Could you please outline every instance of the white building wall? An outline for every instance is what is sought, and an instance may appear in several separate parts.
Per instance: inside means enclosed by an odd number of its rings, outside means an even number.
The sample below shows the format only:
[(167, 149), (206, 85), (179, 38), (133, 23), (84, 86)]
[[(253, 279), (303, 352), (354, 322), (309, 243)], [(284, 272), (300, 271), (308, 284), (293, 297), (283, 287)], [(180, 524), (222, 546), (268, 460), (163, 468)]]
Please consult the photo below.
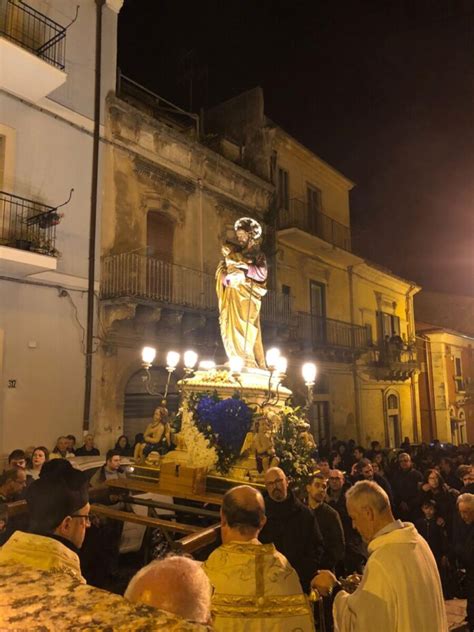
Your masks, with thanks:
[[(84, 345), (87, 322), (87, 282), (92, 169), (95, 62), (95, 31), (96, 3), (92, 0), (30, 0), (30, 5), (64, 26), (72, 22), (79, 4), (79, 16), (66, 33), (66, 83), (39, 103), (34, 104), (0, 90), (0, 132), (8, 129), (6, 164), (13, 165), (3, 186), (8, 192), (55, 207), (68, 199), (70, 189), (74, 189), (70, 202), (60, 210), (65, 215), (56, 230), (56, 248), (61, 252), (56, 271), (40, 272), (21, 279), (0, 278), (0, 364), (0, 454), (37, 443), (51, 447), (57, 436), (64, 433), (81, 434), (83, 409), (85, 365)], [(102, 102), (115, 85), (117, 13), (108, 6), (119, 2), (109, 0), (103, 9), (102, 66)], [(96, 281), (99, 277), (99, 256), (96, 256)], [(97, 255), (101, 235), (97, 232)], [(100, 207), (97, 224), (100, 228)]]

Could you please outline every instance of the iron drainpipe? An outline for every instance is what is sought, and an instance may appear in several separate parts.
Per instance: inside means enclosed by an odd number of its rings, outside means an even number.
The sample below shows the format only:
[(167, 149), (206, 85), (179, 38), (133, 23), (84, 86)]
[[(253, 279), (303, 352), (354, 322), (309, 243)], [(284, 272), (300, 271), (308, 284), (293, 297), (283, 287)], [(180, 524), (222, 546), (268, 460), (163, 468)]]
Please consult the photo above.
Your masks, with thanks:
[(85, 374), (85, 381), (83, 423), (83, 431), (88, 432), (90, 425), (90, 421), (92, 382), (92, 367), (95, 299), (94, 293), (95, 277), (95, 258), (97, 225), (97, 211), (99, 167), (100, 122), (101, 106), (101, 73), (102, 51), (102, 10), (106, 0), (96, 0), (96, 28), (95, 73), (94, 96), (94, 119), (91, 187), (91, 205), (89, 235), (89, 255), (87, 305), (86, 353)]

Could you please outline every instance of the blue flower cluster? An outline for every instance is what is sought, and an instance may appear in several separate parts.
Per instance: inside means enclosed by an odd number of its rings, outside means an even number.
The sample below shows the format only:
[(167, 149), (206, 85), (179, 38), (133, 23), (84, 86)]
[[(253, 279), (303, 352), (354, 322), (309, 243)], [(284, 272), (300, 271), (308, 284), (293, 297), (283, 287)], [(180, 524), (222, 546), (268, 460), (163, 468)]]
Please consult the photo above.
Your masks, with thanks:
[(197, 416), (200, 424), (208, 424), (211, 428), (216, 440), (217, 445), (224, 447), (233, 451), (239, 451), (242, 445), (246, 435), (250, 428), (252, 417), (252, 411), (243, 400), (235, 398), (230, 398), (218, 401), (211, 397), (202, 397), (196, 407)]

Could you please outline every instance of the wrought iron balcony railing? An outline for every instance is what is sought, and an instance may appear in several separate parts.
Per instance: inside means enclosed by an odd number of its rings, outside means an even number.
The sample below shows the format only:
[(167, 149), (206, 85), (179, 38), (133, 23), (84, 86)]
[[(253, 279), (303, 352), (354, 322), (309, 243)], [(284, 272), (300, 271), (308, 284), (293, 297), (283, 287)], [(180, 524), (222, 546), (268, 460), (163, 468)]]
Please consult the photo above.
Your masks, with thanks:
[(0, 191), (0, 245), (12, 247), (23, 250), (32, 251), (51, 256), (58, 256), (59, 254), (55, 247), (56, 237), (56, 226), (59, 222), (61, 217), (55, 208), (2, 191)]
[(21, 47), (26, 49), (45, 61), (59, 69), (64, 71), (65, 63), (66, 28), (47, 17), (21, 0), (3, 0), (0, 4), (0, 36), (5, 37)]
[(289, 199), (289, 209), (280, 209), (278, 216), (278, 229), (297, 228), (320, 238), (347, 251), (351, 251), (351, 241), (350, 228), (340, 223), (323, 213), (311, 210), (305, 202), (296, 198)]
[(381, 379), (406, 380), (419, 370), (419, 366), (416, 349), (415, 345), (410, 345), (403, 343), (388, 342), (375, 346), (371, 351), (370, 363), (374, 370), (377, 377)]
[(359, 351), (370, 348), (370, 332), (366, 327), (307, 313), (299, 312), (295, 314), (294, 323), (291, 334), (292, 339), (305, 343), (310, 342), (313, 349), (320, 347), (328, 347)]
[[(200, 311), (217, 312), (217, 301), (214, 276), (195, 270), (136, 253), (124, 253), (105, 256), (102, 261), (101, 276), (101, 299), (125, 298), (135, 300), (155, 301), (166, 305)], [(292, 311), (291, 296), (269, 291), (262, 301), (261, 320), (266, 323), (287, 327), (290, 340), (305, 346), (310, 345), (313, 349), (322, 348), (330, 348), (360, 352), (370, 347), (370, 333), (365, 327), (301, 312)]]
[[(104, 257), (102, 261), (101, 286), (101, 299), (128, 298), (143, 299), (171, 305), (184, 307), (195, 310), (213, 310), (217, 312), (217, 300), (214, 276), (206, 273), (160, 260), (156, 258), (135, 253), (123, 253)], [(290, 300), (289, 296), (269, 291), (262, 302), (261, 320), (279, 323), (289, 323), (291, 317)]]

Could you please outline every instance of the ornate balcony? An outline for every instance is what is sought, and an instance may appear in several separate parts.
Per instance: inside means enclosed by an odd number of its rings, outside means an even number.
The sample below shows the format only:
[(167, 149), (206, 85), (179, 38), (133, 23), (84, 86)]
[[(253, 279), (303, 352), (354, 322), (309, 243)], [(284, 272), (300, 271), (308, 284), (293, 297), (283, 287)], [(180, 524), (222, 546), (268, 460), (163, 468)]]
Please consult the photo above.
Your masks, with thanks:
[(49, 94), (65, 82), (67, 77), (64, 71), (65, 63), (65, 51), (66, 29), (21, 0), (3, 0), (0, 4), (0, 88), (26, 99), (36, 102)]
[(417, 358), (415, 345), (409, 345), (402, 342), (388, 342), (377, 346), (372, 349), (369, 364), (376, 379), (380, 380), (399, 381), (406, 381), (419, 371), (419, 364)]
[(301, 230), (347, 251), (351, 251), (351, 243), (350, 228), (341, 224), (324, 213), (318, 212), (311, 210), (305, 202), (296, 198), (289, 199), (289, 209), (280, 209), (278, 215), (278, 230), (290, 229), (292, 228)]
[(351, 361), (370, 348), (370, 332), (366, 327), (351, 324), (347, 322), (318, 316), (302, 312), (296, 312), (293, 317), (292, 325), (290, 329), (290, 343), (298, 345), (301, 350), (311, 350), (325, 359), (339, 361)]
[(24, 276), (40, 271), (56, 269), (56, 258), (59, 254), (55, 246), (56, 240), (56, 225), (60, 222), (60, 216), (55, 208), (2, 191), (0, 191), (0, 271), (4, 274), (16, 276)]
[[(209, 274), (136, 253), (125, 253), (105, 256), (102, 260), (100, 300), (115, 313), (110, 320), (134, 318), (136, 305), (143, 305), (155, 308), (163, 308), (189, 314), (198, 314), (215, 322), (217, 318), (217, 300), (214, 275)], [(265, 339), (288, 347), (288, 351), (296, 353), (308, 350), (328, 360), (344, 362), (352, 361), (370, 347), (370, 332), (364, 327), (329, 318), (324, 318), (292, 310), (290, 296), (269, 291), (263, 299), (261, 315)]]
[[(187, 311), (199, 311), (217, 314), (218, 308), (214, 276), (200, 271), (160, 260), (156, 258), (134, 253), (123, 253), (104, 257), (102, 261), (101, 286), (101, 300), (126, 299), (140, 303), (152, 303), (167, 307), (172, 307)], [(290, 297), (269, 291), (263, 300), (261, 316), (263, 322), (289, 323), (291, 317)]]

